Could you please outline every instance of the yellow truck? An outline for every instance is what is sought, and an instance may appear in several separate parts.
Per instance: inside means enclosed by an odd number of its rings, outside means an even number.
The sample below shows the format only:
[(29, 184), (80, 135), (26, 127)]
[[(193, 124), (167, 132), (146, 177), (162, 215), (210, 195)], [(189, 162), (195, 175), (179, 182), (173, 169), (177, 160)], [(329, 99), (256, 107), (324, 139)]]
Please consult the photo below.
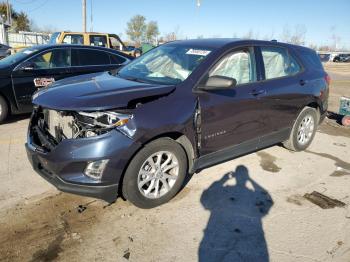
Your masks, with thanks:
[(48, 44), (76, 44), (83, 45), (98, 46), (110, 48), (120, 51), (124, 53), (132, 56), (137, 57), (141, 54), (141, 50), (134, 47), (128, 46), (125, 45), (118, 35), (114, 34), (105, 33), (87, 32), (72, 32), (65, 31), (61, 32), (56, 32), (52, 34)]

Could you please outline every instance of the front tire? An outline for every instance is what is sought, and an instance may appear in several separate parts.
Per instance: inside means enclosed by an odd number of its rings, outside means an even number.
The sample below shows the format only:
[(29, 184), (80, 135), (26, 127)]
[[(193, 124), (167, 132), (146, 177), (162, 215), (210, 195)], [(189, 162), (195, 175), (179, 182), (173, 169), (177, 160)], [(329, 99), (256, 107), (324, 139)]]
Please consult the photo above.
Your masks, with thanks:
[(130, 163), (125, 173), (122, 185), (122, 192), (124, 197), (136, 206), (142, 208), (152, 208), (163, 204), (167, 202), (175, 196), (181, 188), (183, 184), (188, 171), (187, 168), (187, 159), (185, 151), (180, 144), (169, 138), (160, 138), (148, 144), (136, 154)]
[(306, 149), (311, 143), (315, 135), (319, 121), (319, 115), (317, 110), (313, 108), (309, 107), (305, 107), (301, 112), (296, 120), (294, 124), (288, 140), (283, 143), (284, 147), (290, 150), (295, 151), (302, 151)]
[(0, 124), (7, 118), (9, 110), (8, 105), (5, 99), (1, 96), (0, 97)]

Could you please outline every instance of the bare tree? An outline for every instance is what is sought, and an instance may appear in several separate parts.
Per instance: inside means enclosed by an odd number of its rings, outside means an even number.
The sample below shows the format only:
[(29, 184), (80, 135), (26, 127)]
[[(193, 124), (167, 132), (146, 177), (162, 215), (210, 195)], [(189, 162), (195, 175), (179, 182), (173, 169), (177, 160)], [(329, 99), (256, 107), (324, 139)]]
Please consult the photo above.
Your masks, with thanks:
[(292, 44), (301, 45), (305, 45), (305, 39), (307, 30), (305, 26), (306, 25), (296, 25), (295, 28), (293, 35), (291, 37), (291, 42)]
[(164, 42), (168, 42), (177, 40), (177, 34), (174, 32), (169, 32), (171, 33), (167, 33), (163, 38)]
[(288, 43), (290, 43), (298, 45), (305, 45), (305, 39), (307, 30), (305, 26), (306, 25), (296, 25), (293, 32), (290, 28), (289, 25), (285, 25), (282, 32), (281, 37), (282, 41)]
[(180, 39), (181, 39), (180, 28), (179, 26), (176, 26), (173, 32), (167, 33), (164, 35), (163, 39), (165, 42), (174, 41)]
[(311, 43), (307, 46), (310, 48), (316, 50), (318, 50), (318, 46), (316, 44), (312, 43)]
[(327, 45), (322, 45), (318, 47), (318, 50), (321, 51), (332, 51), (333, 48), (331, 46)]
[(291, 32), (290, 27), (287, 23), (286, 25), (284, 25), (281, 35), (281, 40), (284, 42), (288, 43), (290, 42)]

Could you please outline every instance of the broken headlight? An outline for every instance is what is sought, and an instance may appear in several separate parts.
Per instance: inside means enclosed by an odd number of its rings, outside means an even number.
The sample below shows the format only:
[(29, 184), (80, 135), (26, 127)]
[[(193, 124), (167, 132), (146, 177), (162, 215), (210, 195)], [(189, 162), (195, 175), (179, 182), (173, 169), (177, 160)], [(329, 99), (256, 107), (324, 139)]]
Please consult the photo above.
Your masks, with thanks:
[(106, 131), (110, 130), (115, 128), (129, 137), (133, 137), (136, 131), (136, 128), (134, 122), (133, 115), (110, 111), (103, 112), (78, 112), (77, 119), (78, 117), (78, 122), (85, 125), (85, 137), (95, 136)]

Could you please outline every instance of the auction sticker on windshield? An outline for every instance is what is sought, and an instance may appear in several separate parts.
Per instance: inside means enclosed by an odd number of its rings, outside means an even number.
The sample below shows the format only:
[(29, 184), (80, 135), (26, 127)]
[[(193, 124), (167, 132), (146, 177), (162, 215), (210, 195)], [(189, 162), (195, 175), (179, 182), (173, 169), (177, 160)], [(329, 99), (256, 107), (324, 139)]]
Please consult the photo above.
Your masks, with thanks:
[(211, 51), (207, 50), (193, 49), (189, 49), (186, 53), (186, 54), (195, 55), (203, 56), (207, 56)]

